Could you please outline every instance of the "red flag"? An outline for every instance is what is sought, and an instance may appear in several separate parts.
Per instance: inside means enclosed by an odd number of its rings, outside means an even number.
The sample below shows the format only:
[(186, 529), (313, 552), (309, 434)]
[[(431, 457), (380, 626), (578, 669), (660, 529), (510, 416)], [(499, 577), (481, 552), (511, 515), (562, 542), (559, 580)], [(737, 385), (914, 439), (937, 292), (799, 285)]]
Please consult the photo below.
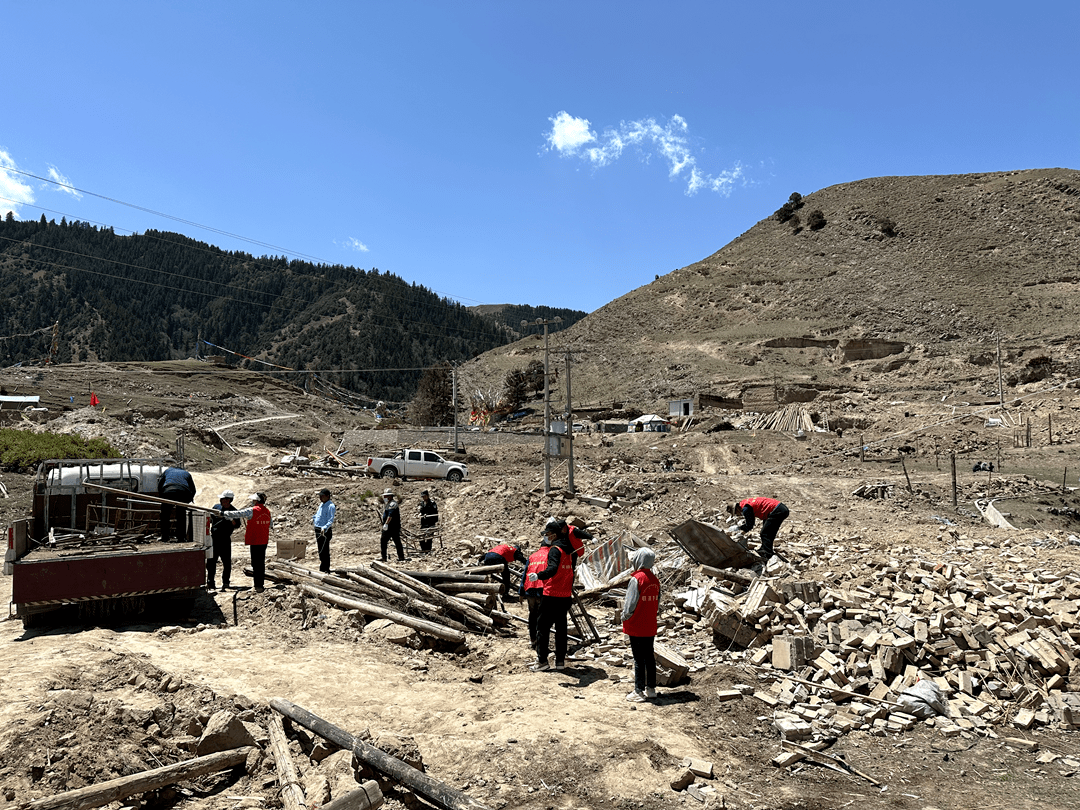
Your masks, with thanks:
[(100, 404), (100, 400), (96, 397), (96, 393), (92, 392), (91, 393), (90, 403), (91, 407), (95, 407)]

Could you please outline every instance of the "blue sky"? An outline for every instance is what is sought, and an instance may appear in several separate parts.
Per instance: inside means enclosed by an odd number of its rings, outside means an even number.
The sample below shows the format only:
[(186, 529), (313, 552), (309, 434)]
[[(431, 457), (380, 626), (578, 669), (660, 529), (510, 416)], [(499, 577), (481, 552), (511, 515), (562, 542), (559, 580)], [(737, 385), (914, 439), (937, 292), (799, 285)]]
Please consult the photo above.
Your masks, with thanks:
[(3, 91), (0, 107), (0, 166), (67, 183), (84, 194), (13, 171), (0, 172), (0, 210), (25, 218), (81, 219), (127, 231), (171, 230), (230, 249), (386, 270), (465, 303), (525, 303), (593, 310), (662, 274), (706, 257), (779, 207), (788, 196), (870, 176), (962, 173), (1050, 167), (1080, 168), (1080, 92), (1076, 78), (1078, 2), (743, 3), (725, 2), (277, 2), (179, 2), (58, 2), (6, 3), (0, 24)]

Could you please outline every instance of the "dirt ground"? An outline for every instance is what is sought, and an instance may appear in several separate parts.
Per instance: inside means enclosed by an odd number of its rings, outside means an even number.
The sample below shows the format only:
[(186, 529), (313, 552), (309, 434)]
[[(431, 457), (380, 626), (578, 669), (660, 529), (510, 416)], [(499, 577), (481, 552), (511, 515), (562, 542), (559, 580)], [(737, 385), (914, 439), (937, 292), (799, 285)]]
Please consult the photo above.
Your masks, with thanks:
[[(247, 554), (241, 542), (234, 544), (234, 590), (203, 593), (185, 619), (111, 619), (30, 631), (14, 618), (0, 623), (0, 801), (21, 802), (188, 758), (187, 744), (214, 711), (225, 707), (264, 727), (270, 698), (286, 698), (350, 732), (416, 752), (428, 773), (493, 808), (830, 808), (1080, 808), (1073, 760), (1080, 759), (1080, 736), (1048, 724), (1026, 732), (1006, 725), (949, 739), (923, 723), (904, 733), (849, 732), (827, 749), (879, 783), (809, 762), (782, 770), (769, 762), (783, 750), (770, 707), (753, 697), (721, 701), (718, 692), (762, 684), (762, 673), (673, 603), (672, 595), (695, 576), (695, 565), (665, 573), (664, 616), (676, 617), (657, 639), (688, 659), (691, 676), (643, 705), (625, 701), (633, 675), (611, 601), (589, 607), (604, 642), (575, 650), (568, 670), (536, 674), (524, 624), (487, 636), (470, 633), (465, 650), (419, 641), (399, 644), (375, 621), (362, 627), (340, 610), (303, 598), (283, 584), (257, 595), (239, 570)], [(429, 488), (440, 506), (444, 545), (399, 567), (439, 570), (471, 563), (493, 537), (535, 545), (547, 515), (578, 516), (601, 538), (627, 531), (655, 546), (661, 563), (679, 554), (668, 530), (689, 517), (708, 521), (736, 497), (777, 496), (792, 509), (777, 542), (790, 561), (771, 573), (783, 581), (823, 580), (877, 557), (906, 556), (988, 567), (1006, 555), (1020, 566), (1060, 572), (1065, 583), (1078, 583), (1076, 496), (1060, 480), (1077, 478), (1072, 400), (1054, 420), (1064, 443), (1000, 451), (1001, 435), (970, 426), (941, 429), (900, 465), (899, 438), (859, 455), (859, 439), (818, 433), (803, 441), (762, 430), (583, 436), (576, 444), (575, 483), (580, 494), (619, 497), (615, 510), (590, 506), (563, 492), (566, 468), (555, 466), (553, 495), (545, 496), (539, 448), (469, 445), (470, 478), (464, 483), (397, 481), (406, 530), (415, 526), (419, 490)], [(320, 487), (330, 486), (339, 509), (332, 550), (334, 568), (364, 565), (379, 555), (373, 498), (388, 482), (278, 467), (276, 461), (298, 444), (335, 450), (345, 432), (371, 425), (374, 419), (254, 375), (230, 376), (190, 364), (4, 371), (4, 388), (40, 391), (51, 409), (22, 426), (106, 436), (128, 455), (153, 456), (171, 453), (180, 427), (202, 506), (210, 506), (222, 488), (267, 492), (277, 538), (308, 537)], [(268, 756), (248, 769), (194, 780), (114, 806), (225, 808), (282, 806), (274, 766)], [(0, 517), (5, 525), (28, 509), (30, 476), (5, 472)], [(341, 783), (333, 757), (313, 766), (309, 739), (296, 749), (311, 796), (322, 778), (336, 790)], [(992, 528), (977, 517), (975, 500), (1005, 496), (1016, 530)], [(686, 757), (713, 763), (714, 777), (696, 779), (697, 794), (669, 787)], [(388, 807), (425, 806), (417, 797), (384, 782)], [(855, 488), (874, 481), (892, 485), (888, 499), (855, 498)], [(1023, 737), (1064, 758), (1045, 764), (1009, 737)], [(904, 420), (881, 405), (875, 435), (886, 436)], [(946, 448), (958, 449), (958, 510), (952, 508), (952, 474)], [(971, 473), (972, 460), (995, 460), (999, 473)], [(524, 604), (507, 600), (505, 610), (524, 617)], [(105, 408), (85, 404), (91, 384)], [(11, 578), (3, 577), (0, 598), (10, 602)]]

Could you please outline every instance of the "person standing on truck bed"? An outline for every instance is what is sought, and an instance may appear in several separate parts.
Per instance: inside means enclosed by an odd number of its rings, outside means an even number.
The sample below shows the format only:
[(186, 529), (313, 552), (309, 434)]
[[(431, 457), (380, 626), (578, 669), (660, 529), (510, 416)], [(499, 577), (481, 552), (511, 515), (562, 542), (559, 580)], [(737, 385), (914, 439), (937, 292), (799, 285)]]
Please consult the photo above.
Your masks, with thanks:
[(269, 510), (265, 505), (266, 497), (265, 493), (255, 493), (249, 496), (252, 506), (244, 509), (223, 512), (224, 518), (242, 518), (247, 520), (245, 532), (245, 543), (249, 548), (254, 580), (254, 590), (261, 593), (264, 589), (265, 560), (270, 531), (272, 527), (272, 518)]
[[(158, 495), (162, 498), (181, 503), (190, 503), (194, 500), (197, 490), (191, 475), (184, 468), (168, 467), (160, 474), (158, 480)], [(171, 503), (160, 504), (159, 523), (162, 540), (166, 542), (173, 540), (180, 543), (187, 542), (187, 511), (184, 507)]]
[[(212, 515), (210, 532), (212, 541), (212, 556), (206, 561), (207, 577), (207, 589), (216, 590), (215, 579), (217, 562), (220, 558), (222, 565), (222, 589), (226, 590), (230, 587), (231, 571), (231, 538), (234, 531), (240, 524), (239, 519), (230, 519), (217, 515)], [(234, 494), (231, 490), (226, 490), (221, 493), (219, 503), (214, 505), (212, 509), (223, 513), (232, 510)]]

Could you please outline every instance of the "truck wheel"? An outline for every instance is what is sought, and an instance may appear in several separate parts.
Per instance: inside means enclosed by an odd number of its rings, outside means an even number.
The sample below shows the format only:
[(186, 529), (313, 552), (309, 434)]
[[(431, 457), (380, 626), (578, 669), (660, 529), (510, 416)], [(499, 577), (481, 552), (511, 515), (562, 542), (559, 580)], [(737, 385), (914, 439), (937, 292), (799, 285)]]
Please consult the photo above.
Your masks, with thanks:
[(389, 479), (393, 479), (397, 477), (397, 470), (392, 466), (387, 466), (382, 469), (380, 476), (382, 478)]
[(448, 472), (447, 476), (447, 480), (451, 482), (460, 482), (463, 478), (461, 471), (456, 469)]

